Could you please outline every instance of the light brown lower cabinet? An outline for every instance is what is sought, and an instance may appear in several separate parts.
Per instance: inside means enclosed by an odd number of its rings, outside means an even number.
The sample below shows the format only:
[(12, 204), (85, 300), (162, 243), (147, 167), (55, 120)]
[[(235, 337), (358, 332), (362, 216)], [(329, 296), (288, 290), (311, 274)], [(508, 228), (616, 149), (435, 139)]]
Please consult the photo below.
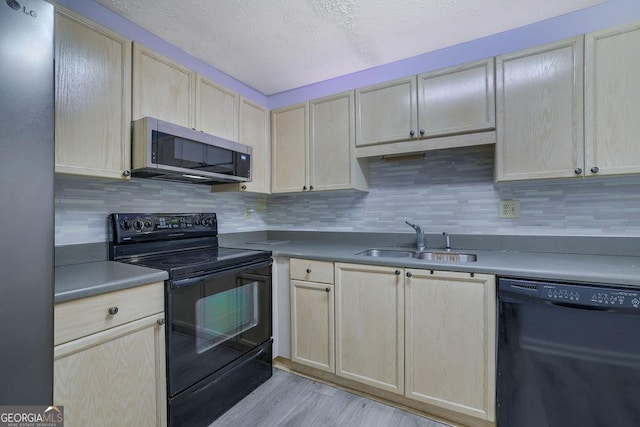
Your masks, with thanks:
[[(55, 310), (54, 385), (54, 404), (64, 406), (65, 426), (166, 426), (165, 335), (163, 297), (163, 283), (154, 284), (72, 301), (55, 305)], [(119, 315), (126, 319), (132, 307), (144, 307), (142, 315), (123, 324), (118, 324)], [(91, 324), (97, 324), (100, 330), (87, 335), (86, 331), (95, 329)], [(59, 344), (62, 339), (70, 340)]]
[(291, 338), (291, 355), (292, 361), (324, 371), (335, 373), (335, 330), (334, 303), (335, 299), (333, 266), (333, 262), (299, 259), (290, 259)]
[(336, 292), (336, 375), (397, 394), (404, 394), (404, 293), (402, 269), (390, 267), (335, 263)]
[[(291, 260), (292, 361), (330, 373), (317, 373), (320, 378), (363, 391), (418, 410), (467, 425), (487, 426), (495, 423), (496, 328), (495, 323), (495, 275), (339, 263), (335, 263), (334, 301), (328, 299), (327, 285), (295, 280), (293, 271), (304, 270), (299, 260)], [(332, 336), (331, 332), (331, 303), (335, 303), (335, 372), (330, 366)]]
[(495, 419), (495, 276), (466, 273), (409, 269), (405, 269), (405, 341), (406, 397), (464, 414), (490, 421)]

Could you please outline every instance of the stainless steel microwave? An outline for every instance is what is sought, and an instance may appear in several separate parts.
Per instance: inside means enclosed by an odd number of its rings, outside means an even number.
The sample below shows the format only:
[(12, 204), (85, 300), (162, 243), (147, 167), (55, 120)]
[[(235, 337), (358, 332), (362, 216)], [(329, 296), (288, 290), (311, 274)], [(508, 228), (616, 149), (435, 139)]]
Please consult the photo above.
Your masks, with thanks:
[(210, 185), (215, 184), (251, 181), (251, 147), (198, 131), (149, 117), (133, 121), (132, 158), (132, 176), (136, 177)]

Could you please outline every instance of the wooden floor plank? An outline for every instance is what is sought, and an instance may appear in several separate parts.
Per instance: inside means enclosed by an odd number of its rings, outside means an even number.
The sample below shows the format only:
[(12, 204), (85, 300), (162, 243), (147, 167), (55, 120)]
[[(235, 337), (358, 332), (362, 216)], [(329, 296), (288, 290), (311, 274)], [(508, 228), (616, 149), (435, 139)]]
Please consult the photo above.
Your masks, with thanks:
[(365, 427), (448, 427), (445, 425), (387, 405), (278, 369), (274, 369), (273, 377), (266, 382), (213, 423), (209, 427), (241, 427), (245, 426), (276, 427)]

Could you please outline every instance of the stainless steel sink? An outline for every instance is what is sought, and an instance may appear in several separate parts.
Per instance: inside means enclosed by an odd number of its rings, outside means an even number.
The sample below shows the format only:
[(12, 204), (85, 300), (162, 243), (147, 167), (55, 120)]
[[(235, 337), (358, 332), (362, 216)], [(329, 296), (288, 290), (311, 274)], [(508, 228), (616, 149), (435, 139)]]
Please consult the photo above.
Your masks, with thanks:
[(449, 262), (460, 263), (473, 262), (477, 261), (477, 255), (466, 253), (439, 251), (426, 251), (420, 252), (416, 251), (389, 249), (379, 249), (369, 249), (355, 254), (357, 255), (375, 257), (398, 258), (412, 258), (418, 260), (441, 262)]
[(477, 261), (477, 256), (474, 254), (463, 253), (449, 252), (416, 252), (413, 254), (413, 258), (422, 260), (442, 262), (455, 262), (459, 263), (468, 262), (473, 262)]
[(414, 253), (413, 251), (402, 250), (382, 249), (370, 249), (363, 251), (356, 254), (357, 255), (376, 257), (403, 258), (409, 258), (413, 257)]

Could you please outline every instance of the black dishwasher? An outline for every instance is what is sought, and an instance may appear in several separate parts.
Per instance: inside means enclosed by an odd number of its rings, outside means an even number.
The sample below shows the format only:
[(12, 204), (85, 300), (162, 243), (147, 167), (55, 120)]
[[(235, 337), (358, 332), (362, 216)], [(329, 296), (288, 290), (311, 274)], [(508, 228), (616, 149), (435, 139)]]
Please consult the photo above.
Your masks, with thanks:
[(599, 427), (608, 426), (623, 427), (640, 426), (640, 288), (593, 285), (578, 285), (516, 279), (500, 278), (498, 290), (498, 350), (497, 415), (498, 427)]

